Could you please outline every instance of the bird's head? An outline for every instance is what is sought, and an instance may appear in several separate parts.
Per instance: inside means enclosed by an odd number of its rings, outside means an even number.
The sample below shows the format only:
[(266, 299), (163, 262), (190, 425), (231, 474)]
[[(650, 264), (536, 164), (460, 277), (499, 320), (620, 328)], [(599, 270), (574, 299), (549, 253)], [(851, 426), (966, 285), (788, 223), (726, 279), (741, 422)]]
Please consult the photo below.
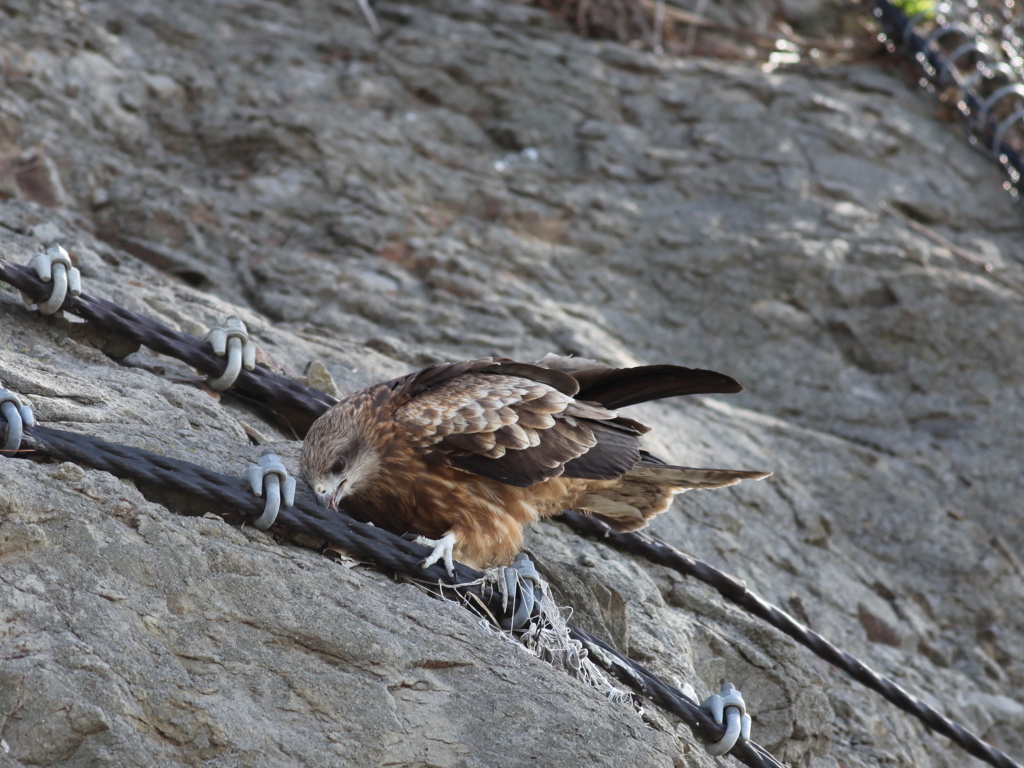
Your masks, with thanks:
[(342, 507), (344, 498), (355, 493), (378, 473), (380, 461), (375, 441), (375, 432), (362, 404), (349, 398), (340, 402), (316, 420), (305, 437), (300, 464), (300, 473), (311, 486), (319, 503), (331, 509)]

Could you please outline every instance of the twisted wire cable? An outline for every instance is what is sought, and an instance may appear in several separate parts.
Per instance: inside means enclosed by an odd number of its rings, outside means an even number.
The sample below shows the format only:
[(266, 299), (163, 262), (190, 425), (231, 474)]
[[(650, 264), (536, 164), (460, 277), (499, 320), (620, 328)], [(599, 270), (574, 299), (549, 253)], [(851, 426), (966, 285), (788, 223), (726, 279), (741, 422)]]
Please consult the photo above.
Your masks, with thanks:
[[(212, 377), (219, 376), (225, 369), (226, 359), (215, 355), (209, 342), (175, 330), (160, 322), (122, 307), (108, 300), (83, 293), (76, 297), (69, 295), (60, 308), (93, 322), (162, 354), (174, 357)], [(286, 409), (297, 413), (291, 420), (301, 435), (317, 417), (336, 402), (331, 396), (263, 368), (257, 367), (253, 371), (241, 370), (231, 391), (279, 413)], [(30, 268), (0, 259), (0, 279), (4, 280), (35, 300), (46, 300), (53, 286), (42, 280)]]
[[(25, 427), (24, 433), (31, 446), (40, 452), (141, 482), (166, 486), (237, 509), (252, 519), (263, 513), (264, 500), (252, 494), (248, 480), (224, 475), (192, 463), (70, 432), (34, 425)], [(479, 582), (482, 573), (456, 562), (454, 576), (450, 577), (440, 562), (425, 569), (419, 566), (430, 550), (380, 528), (359, 522), (341, 511), (331, 511), (300, 499), (291, 507), (281, 508), (277, 523), (293, 531), (321, 538), (359, 558), (421, 582), (442, 583), (463, 594), (472, 593), (496, 617), (511, 616), (514, 606), (503, 606), (500, 596), (466, 583)], [(583, 630), (569, 625), (570, 635), (595, 651), (592, 659), (625, 683), (660, 706), (680, 717), (698, 737), (714, 742), (721, 740), (725, 727), (715, 723), (711, 716), (679, 690), (659, 679), (639, 664)], [(729, 753), (747, 765), (759, 768), (779, 768), (783, 767), (764, 748), (752, 742), (739, 742)]]
[[(713, 727), (713, 731), (703, 732), (704, 723), (691, 723), (689, 717), (693, 704), (676, 688), (666, 683), (637, 662), (628, 658), (623, 664), (624, 657), (603, 641), (581, 629), (569, 624), (569, 636), (581, 641), (590, 654), (590, 658), (600, 665), (622, 682), (637, 690), (663, 708), (674, 713), (690, 726), (695, 734), (708, 741), (717, 741), (722, 728), (707, 718)], [(766, 749), (751, 741), (737, 743), (729, 753), (747, 765), (758, 764), (777, 766), (781, 765)], [(697, 712), (707, 716), (703, 709), (697, 708)]]
[(970, 754), (998, 768), (1020, 768), (1018, 763), (959, 724), (947, 718), (930, 706), (914, 697), (893, 681), (879, 674), (852, 655), (836, 647), (820, 635), (797, 621), (786, 612), (749, 591), (743, 582), (644, 533), (622, 533), (614, 531), (601, 521), (573, 511), (566, 511), (558, 518), (576, 531), (603, 541), (686, 575), (692, 576), (711, 586), (725, 598), (770, 624), (809, 649), (822, 659), (843, 670), (854, 679), (883, 696), (888, 701), (922, 721), (929, 728), (947, 737)]

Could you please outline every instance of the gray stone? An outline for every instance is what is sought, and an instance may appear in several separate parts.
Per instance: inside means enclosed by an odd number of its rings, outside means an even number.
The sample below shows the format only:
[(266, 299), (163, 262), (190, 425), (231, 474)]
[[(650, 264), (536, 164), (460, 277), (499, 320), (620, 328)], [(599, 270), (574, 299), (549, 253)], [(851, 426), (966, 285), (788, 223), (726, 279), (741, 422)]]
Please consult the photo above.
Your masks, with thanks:
[[(1020, 470), (1024, 373), (1020, 292), (1022, 220), (999, 175), (900, 73), (865, 64), (764, 72), (751, 64), (661, 56), (572, 36), (540, 10), (497, 0), (373, 3), (384, 33), (375, 38), (354, 3), (250, 3), (0, 0), (0, 258), (21, 262), (58, 239), (81, 267), (86, 290), (197, 336), (234, 313), (253, 331), (263, 364), (339, 394), (439, 359), (577, 353), (619, 364), (674, 362), (724, 371), (748, 386), (742, 395), (637, 406), (635, 416), (655, 426), (650, 448), (678, 463), (774, 470), (772, 480), (686, 496), (651, 525), (654, 533), (724, 570), (933, 705), (1020, 758), (1022, 664)], [(642, 715), (595, 692), (480, 627), (475, 616), (372, 569), (222, 521), (223, 510), (173, 489), (140, 487), (90, 468), (25, 456), (0, 461), (0, 765), (702, 766), (715, 764), (677, 721), (649, 704)], [(562, 604), (658, 674), (707, 696), (724, 676), (742, 688), (754, 718), (754, 738), (794, 766), (964, 765), (958, 750), (702, 585), (549, 523), (535, 526), (526, 539)], [(0, 380), (32, 403), (39, 421), (238, 474), (268, 445), (297, 467), (296, 436), (227, 395), (213, 394), (187, 366), (72, 320), (29, 314), (16, 291), (0, 287)], [(811, 30), (840, 26), (833, 3), (787, 2), (784, 7)], [(761, 24), (762, 4), (742, 3), (721, 22)]]

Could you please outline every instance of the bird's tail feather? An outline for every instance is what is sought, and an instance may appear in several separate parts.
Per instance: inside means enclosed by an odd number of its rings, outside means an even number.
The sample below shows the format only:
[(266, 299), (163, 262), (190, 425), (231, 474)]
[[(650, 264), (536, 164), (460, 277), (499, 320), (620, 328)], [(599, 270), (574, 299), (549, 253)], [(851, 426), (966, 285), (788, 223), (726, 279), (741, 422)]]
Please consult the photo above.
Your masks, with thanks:
[(622, 480), (645, 480), (680, 491), (695, 489), (708, 489), (724, 487), (736, 484), (743, 480), (760, 480), (768, 477), (773, 473), (757, 471), (725, 469), (695, 468), (640, 462), (624, 476)]
[(644, 527), (652, 517), (667, 509), (675, 494), (688, 490), (720, 488), (736, 484), (743, 480), (760, 480), (770, 476), (770, 472), (724, 469), (680, 467), (643, 461), (624, 475), (613, 485), (586, 494), (580, 501), (580, 509), (601, 519), (616, 531), (631, 531)]

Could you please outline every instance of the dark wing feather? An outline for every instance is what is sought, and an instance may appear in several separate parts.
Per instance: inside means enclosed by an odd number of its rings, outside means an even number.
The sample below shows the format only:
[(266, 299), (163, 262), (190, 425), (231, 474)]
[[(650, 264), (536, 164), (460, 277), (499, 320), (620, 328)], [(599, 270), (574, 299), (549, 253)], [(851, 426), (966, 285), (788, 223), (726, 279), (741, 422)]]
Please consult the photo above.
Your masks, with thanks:
[(736, 393), (742, 391), (742, 386), (732, 378), (713, 371), (687, 368), (673, 365), (654, 365), (628, 369), (613, 369), (609, 372), (584, 371), (577, 376), (581, 389), (579, 399), (597, 401), (609, 409), (616, 409), (643, 402), (677, 396), (716, 393)]
[(575, 395), (577, 399), (597, 402), (609, 409), (616, 409), (643, 402), (681, 395), (740, 392), (744, 388), (735, 380), (718, 372), (672, 365), (653, 365), (628, 368), (613, 368), (592, 360), (548, 355), (537, 364), (570, 374), (579, 384), (579, 392)]
[(547, 384), (553, 388), (569, 396), (575, 396), (579, 390), (579, 384), (574, 376), (570, 373), (536, 364), (518, 362), (501, 358), (495, 361), (490, 365), (477, 369), (484, 372), (516, 376)]
[(579, 386), (575, 379), (570, 373), (536, 364), (518, 362), (506, 359), (481, 358), (476, 360), (436, 364), (428, 366), (420, 370), (389, 381), (385, 385), (394, 391), (399, 401), (415, 397), (436, 387), (442, 386), (466, 373), (479, 372), (516, 376), (544, 383), (565, 394), (572, 396), (578, 392)]
[(420, 370), (392, 380), (383, 385), (393, 390), (396, 394), (396, 401), (400, 402), (414, 397), (435, 387), (440, 386), (467, 372), (491, 365), (493, 361), (489, 359), (476, 360), (437, 364), (428, 366)]
[(614, 479), (629, 471), (640, 459), (639, 439), (636, 431), (616, 425), (617, 420), (608, 422), (593, 422), (589, 424), (597, 443), (584, 454), (566, 463), (562, 474), (566, 477), (589, 479)]

